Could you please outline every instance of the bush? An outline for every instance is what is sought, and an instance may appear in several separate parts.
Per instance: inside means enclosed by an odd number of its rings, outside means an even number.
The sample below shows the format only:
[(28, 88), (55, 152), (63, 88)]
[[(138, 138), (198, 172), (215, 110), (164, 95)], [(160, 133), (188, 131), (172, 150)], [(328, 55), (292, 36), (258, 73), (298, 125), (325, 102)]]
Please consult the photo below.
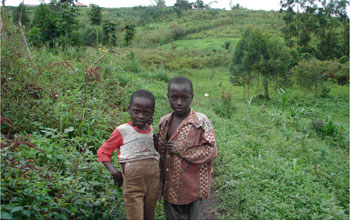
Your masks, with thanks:
[(315, 118), (311, 123), (311, 128), (316, 131), (317, 134), (324, 138), (325, 137), (327, 136), (335, 138), (336, 137), (339, 135), (341, 130), (339, 125), (337, 124), (328, 116), (326, 120), (319, 119)]
[(235, 110), (235, 107), (233, 103), (232, 94), (231, 92), (226, 92), (223, 90), (221, 95), (221, 99), (216, 103), (212, 106), (214, 106), (214, 112), (218, 115), (224, 118), (230, 119), (232, 115)]
[(183, 28), (179, 26), (173, 26), (171, 30), (171, 35), (174, 40), (178, 40), (182, 38), (184, 36), (185, 32)]
[(82, 36), (83, 44), (89, 46), (93, 46), (93, 47), (97, 46), (101, 43), (102, 39), (102, 34), (101, 30), (97, 27), (93, 28), (89, 28), (85, 30), (82, 34)]

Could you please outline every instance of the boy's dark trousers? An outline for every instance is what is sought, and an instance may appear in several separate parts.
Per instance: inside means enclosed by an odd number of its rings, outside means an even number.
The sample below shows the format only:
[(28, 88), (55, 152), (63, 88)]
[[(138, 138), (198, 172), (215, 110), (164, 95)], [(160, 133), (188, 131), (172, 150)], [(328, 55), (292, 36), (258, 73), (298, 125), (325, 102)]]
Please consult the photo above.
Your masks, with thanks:
[(155, 208), (158, 196), (159, 196), (159, 178), (160, 174), (159, 169), (159, 161), (152, 159), (146, 159), (142, 160), (128, 162), (123, 164), (123, 186), (122, 184), (123, 197), (127, 220), (155, 220)]
[(178, 205), (172, 204), (164, 200), (164, 209), (166, 220), (202, 220), (202, 199), (198, 199), (186, 205)]

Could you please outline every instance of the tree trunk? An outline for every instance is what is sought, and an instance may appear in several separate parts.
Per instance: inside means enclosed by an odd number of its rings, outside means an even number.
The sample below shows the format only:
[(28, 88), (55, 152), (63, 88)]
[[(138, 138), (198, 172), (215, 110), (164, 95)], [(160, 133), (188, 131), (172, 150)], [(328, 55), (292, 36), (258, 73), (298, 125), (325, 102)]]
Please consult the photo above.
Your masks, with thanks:
[(315, 97), (317, 95), (318, 85), (317, 80), (315, 83)]
[(248, 93), (249, 99), (251, 96), (251, 92), (250, 94), (251, 86), (251, 82), (250, 73), (248, 76)]
[(260, 72), (258, 72), (258, 78), (257, 91), (257, 103), (259, 106), (259, 94), (260, 90), (259, 92), (260, 86)]
[(264, 102), (266, 102), (266, 98), (268, 97), (268, 80), (267, 76), (264, 76), (263, 87), (264, 85)]
[(245, 102), (245, 78), (243, 75), (242, 79), (243, 87), (243, 96)]
[(277, 90), (277, 80), (278, 76), (277, 78), (278, 74), (276, 74), (275, 77), (275, 89), (274, 100), (274, 104), (276, 104), (276, 100)]

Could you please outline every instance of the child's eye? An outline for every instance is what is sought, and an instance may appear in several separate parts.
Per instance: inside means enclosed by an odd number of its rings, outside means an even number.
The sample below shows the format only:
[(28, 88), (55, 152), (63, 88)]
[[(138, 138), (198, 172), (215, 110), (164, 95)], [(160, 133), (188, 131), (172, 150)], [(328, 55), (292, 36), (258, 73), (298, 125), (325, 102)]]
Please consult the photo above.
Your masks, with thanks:
[(145, 112), (144, 114), (147, 116), (151, 115), (151, 112)]
[(185, 101), (190, 97), (184, 96), (186, 97), (181, 97), (181, 100)]
[(141, 111), (138, 110), (134, 110), (134, 113), (137, 114)]

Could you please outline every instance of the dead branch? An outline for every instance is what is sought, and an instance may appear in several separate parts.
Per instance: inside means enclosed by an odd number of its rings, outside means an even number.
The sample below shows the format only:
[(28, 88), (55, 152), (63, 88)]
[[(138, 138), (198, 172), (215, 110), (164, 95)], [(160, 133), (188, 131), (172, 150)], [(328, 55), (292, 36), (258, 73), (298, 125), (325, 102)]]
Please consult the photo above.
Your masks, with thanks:
[(24, 0), (22, 2), (21, 9), (18, 21), (18, 26), (23, 38), (24, 44), (26, 48), (27, 52), (31, 62), (33, 62), (32, 58), (31, 53), (28, 46), (25, 35), (22, 24), (21, 23), (22, 12), (24, 5)]
[(106, 56), (104, 55), (102, 56), (93, 63), (88, 69), (90, 69), (99, 62)]

